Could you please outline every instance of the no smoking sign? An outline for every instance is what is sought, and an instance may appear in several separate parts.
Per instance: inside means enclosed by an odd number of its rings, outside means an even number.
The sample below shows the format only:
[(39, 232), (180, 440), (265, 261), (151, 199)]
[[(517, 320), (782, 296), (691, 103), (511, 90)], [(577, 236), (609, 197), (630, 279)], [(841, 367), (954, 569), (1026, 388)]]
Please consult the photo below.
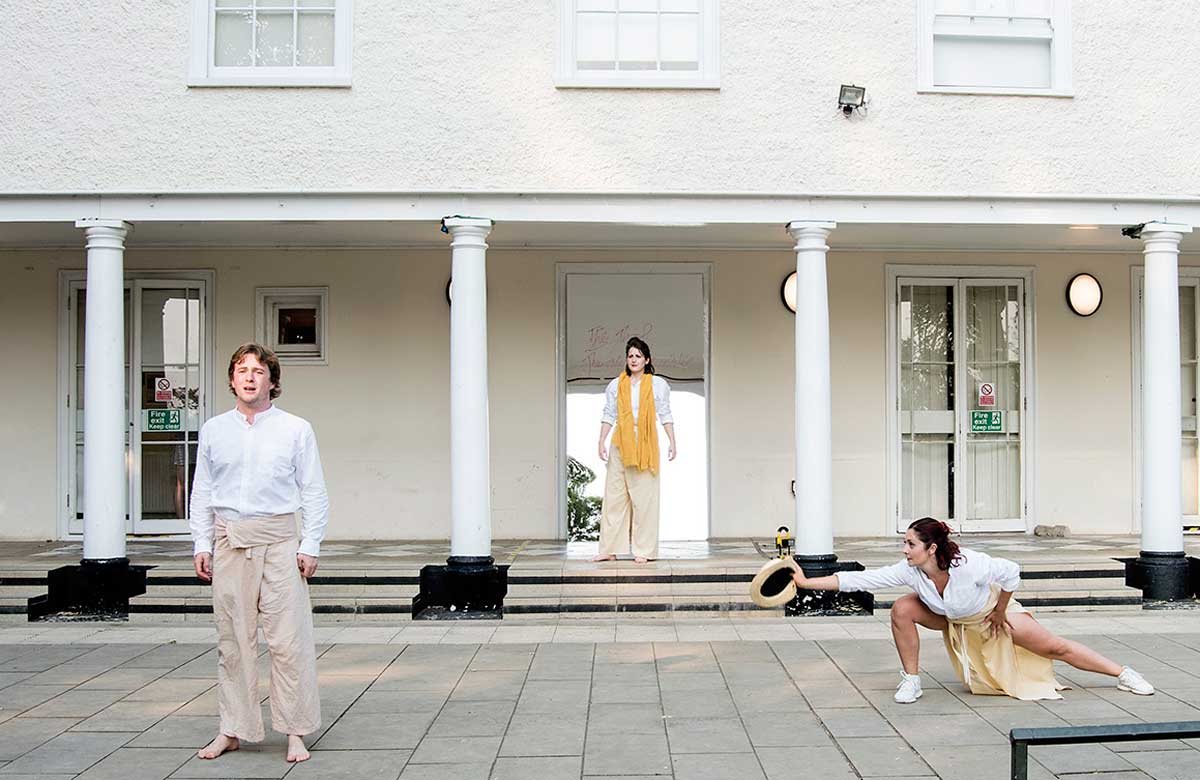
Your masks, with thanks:
[(994, 386), (990, 383), (984, 382), (979, 385), (978, 400), (978, 406), (983, 407), (995, 407), (996, 403)]

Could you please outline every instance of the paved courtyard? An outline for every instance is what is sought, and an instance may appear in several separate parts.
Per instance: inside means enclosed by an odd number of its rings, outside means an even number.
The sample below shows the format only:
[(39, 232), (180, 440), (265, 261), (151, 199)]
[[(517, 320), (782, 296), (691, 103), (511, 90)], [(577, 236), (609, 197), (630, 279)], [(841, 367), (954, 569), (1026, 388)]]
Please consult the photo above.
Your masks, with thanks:
[[(615, 619), (534, 618), (462, 625), (399, 622), (318, 627), (319, 662), (324, 728), (312, 738), (313, 760), (294, 767), (284, 763), (280, 736), (210, 762), (192, 756), (216, 729), (215, 650), (210, 626), (159, 626), (7, 624), (0, 627), (0, 778), (421, 778), (557, 780), (561, 778), (823, 778), (907, 777), (982, 780), (1008, 777), (1007, 731), (1012, 727), (1200, 719), (1200, 612), (1135, 612), (1046, 614), (1042, 622), (1141, 670), (1160, 690), (1147, 699), (1118, 692), (1106, 678), (1059, 668), (1061, 679), (1072, 686), (1062, 701), (1034, 703), (965, 694), (953, 678), (938, 635), (926, 632), (923, 657), (925, 697), (912, 706), (890, 700), (898, 673), (885, 616), (822, 621), (769, 618)], [(1034, 748), (1031, 778), (1200, 778), (1200, 741)]]

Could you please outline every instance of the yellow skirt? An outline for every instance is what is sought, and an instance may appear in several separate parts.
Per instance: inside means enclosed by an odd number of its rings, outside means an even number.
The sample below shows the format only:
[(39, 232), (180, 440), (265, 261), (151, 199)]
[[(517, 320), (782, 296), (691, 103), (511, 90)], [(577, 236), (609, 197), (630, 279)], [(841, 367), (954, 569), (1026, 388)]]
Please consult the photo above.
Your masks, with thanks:
[[(1006, 695), (1022, 700), (1062, 699), (1058, 691), (1067, 688), (1057, 681), (1053, 673), (1053, 662), (1016, 645), (1010, 635), (1003, 633), (997, 637), (991, 636), (991, 627), (986, 618), (994, 608), (999, 598), (1000, 588), (994, 584), (988, 603), (983, 611), (968, 617), (950, 620), (948, 628), (943, 631), (943, 638), (953, 666), (966, 687), (974, 694), (991, 695)], [(1019, 602), (1014, 599), (1009, 602), (1007, 613), (1029, 613)]]

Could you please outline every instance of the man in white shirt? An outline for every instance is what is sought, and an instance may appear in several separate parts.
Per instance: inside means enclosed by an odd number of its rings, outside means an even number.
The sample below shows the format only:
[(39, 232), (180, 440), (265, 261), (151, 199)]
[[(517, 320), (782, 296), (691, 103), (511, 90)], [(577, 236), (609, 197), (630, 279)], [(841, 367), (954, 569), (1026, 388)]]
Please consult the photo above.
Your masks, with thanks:
[[(310, 758), (302, 737), (321, 727), (311, 606), (306, 581), (316, 570), (328, 513), (328, 500), (313, 428), (307, 421), (278, 409), (271, 403), (280, 393), (280, 364), (271, 349), (247, 343), (234, 352), (228, 367), (229, 387), (237, 399), (236, 408), (209, 420), (201, 429), (191, 503), (190, 525), (194, 542), (194, 566), (199, 578), (213, 583), (213, 612), (218, 631), (218, 700), (221, 730), (197, 756), (210, 759), (240, 747), (240, 740), (263, 741), (264, 731), (257, 691), (257, 631), (260, 616), (271, 659), (270, 703), (273, 729), (288, 735), (287, 760), (292, 763)], [(302, 526), (298, 537), (295, 512), (302, 514)]]

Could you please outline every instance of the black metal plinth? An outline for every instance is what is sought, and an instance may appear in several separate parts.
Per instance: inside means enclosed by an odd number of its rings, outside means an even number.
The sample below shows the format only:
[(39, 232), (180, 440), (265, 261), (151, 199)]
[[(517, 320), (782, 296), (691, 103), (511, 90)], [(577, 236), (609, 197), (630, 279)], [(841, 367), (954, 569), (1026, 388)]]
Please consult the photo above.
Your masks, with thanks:
[(428, 565), (421, 568), (419, 591), (412, 601), (412, 619), (417, 620), (448, 620), (503, 619), (503, 599), (507, 592), (507, 565), (495, 565), (492, 556), (451, 556), (445, 565)]
[[(798, 590), (796, 597), (785, 605), (784, 612), (786, 617), (868, 615), (873, 614), (874, 596), (867, 592), (853, 592)], [(862, 571), (865, 567), (856, 561), (839, 561), (834, 554), (821, 555), (798, 555), (792, 556), (808, 578), (829, 576), (841, 571)]]
[(1177, 601), (1190, 600), (1197, 592), (1200, 585), (1193, 575), (1194, 566), (1184, 552), (1155, 552), (1141, 551), (1138, 558), (1124, 559), (1126, 566), (1126, 586), (1140, 589), (1144, 600), (1153, 601)]
[(146, 570), (151, 567), (130, 565), (128, 558), (94, 560), (84, 559), (78, 565), (62, 566), (47, 573), (48, 594), (30, 598), (27, 603), (28, 620), (32, 622), (47, 620), (123, 620), (128, 618), (130, 598), (146, 593)]

